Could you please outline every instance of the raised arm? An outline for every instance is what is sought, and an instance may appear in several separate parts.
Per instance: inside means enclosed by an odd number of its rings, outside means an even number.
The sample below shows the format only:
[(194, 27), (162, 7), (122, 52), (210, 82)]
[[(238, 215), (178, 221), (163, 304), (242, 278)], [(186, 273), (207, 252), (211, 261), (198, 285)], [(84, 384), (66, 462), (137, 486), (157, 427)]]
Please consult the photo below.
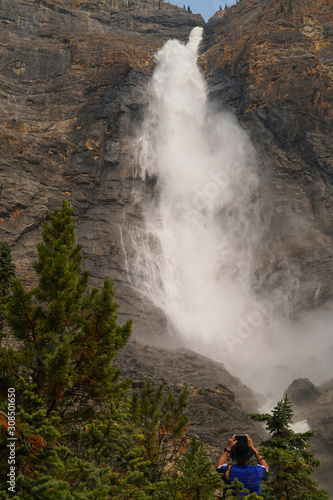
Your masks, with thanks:
[(235, 433), (232, 437), (232, 438), (229, 439), (227, 447), (224, 450), (217, 463), (216, 468), (220, 467), (220, 466), (225, 464), (226, 462), (231, 449), (236, 443), (237, 442), (235, 439), (236, 434)]
[(247, 435), (247, 439), (248, 445), (252, 448), (255, 453), (255, 456), (259, 464), (267, 468), (268, 471), (269, 469), (269, 467), (265, 459), (260, 455), (258, 453), (255, 447), (254, 447), (252, 439)]

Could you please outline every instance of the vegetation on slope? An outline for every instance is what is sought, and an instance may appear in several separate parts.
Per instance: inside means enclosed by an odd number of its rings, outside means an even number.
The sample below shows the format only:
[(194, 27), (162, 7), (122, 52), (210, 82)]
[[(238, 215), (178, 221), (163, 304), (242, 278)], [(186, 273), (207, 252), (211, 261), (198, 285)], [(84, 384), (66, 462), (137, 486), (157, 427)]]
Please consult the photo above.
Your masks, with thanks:
[[(0, 247), (0, 311), (2, 344), (0, 348), (0, 456), (1, 484), (0, 499), (25, 500), (106, 500), (111, 498), (124, 499), (202, 499), (219, 498), (224, 487), (205, 451), (204, 445), (194, 437), (190, 440), (187, 435), (187, 418), (185, 412), (188, 402), (187, 388), (176, 394), (148, 381), (140, 391), (131, 390), (131, 380), (122, 381), (118, 370), (113, 365), (113, 357), (126, 344), (131, 333), (131, 321), (118, 325), (112, 280), (107, 279), (101, 289), (89, 287), (89, 272), (81, 270), (82, 252), (76, 240), (71, 207), (64, 201), (62, 208), (51, 213), (43, 228), (43, 242), (37, 245), (38, 258), (34, 268), (39, 278), (38, 286), (28, 292), (16, 276), (9, 247), (4, 242)], [(314, 466), (320, 465), (307, 450), (307, 442), (314, 433), (295, 434), (288, 428), (292, 413), (289, 401), (283, 400), (273, 415), (251, 415), (255, 419), (267, 422), (272, 436), (263, 449), (266, 457), (272, 464), (273, 476), (263, 493), (263, 498), (285, 498), (328, 498), (309, 478)], [(235, 485), (234, 496), (245, 498), (241, 483)], [(8, 335), (15, 343), (9, 346)]]

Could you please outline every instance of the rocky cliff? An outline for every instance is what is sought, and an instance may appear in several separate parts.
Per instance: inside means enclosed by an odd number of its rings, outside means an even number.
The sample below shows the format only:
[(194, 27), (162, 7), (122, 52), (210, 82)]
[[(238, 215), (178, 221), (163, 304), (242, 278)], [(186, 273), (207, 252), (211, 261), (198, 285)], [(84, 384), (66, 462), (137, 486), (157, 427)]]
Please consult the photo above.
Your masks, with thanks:
[(131, 342), (121, 351), (117, 355), (115, 363), (120, 368), (124, 377), (132, 379), (135, 390), (143, 387), (146, 379), (150, 379), (155, 385), (162, 383), (176, 392), (186, 385), (189, 390), (189, 406), (187, 412), (189, 418), (188, 433), (197, 436), (206, 446), (212, 460), (216, 461), (229, 438), (240, 429), (253, 437), (254, 442), (259, 443), (268, 436), (261, 425), (247, 418), (246, 412), (256, 411), (262, 400), (261, 396), (255, 394), (238, 379), (228, 373), (223, 364), (215, 362), (194, 352), (183, 349), (169, 350), (150, 346), (135, 342)]
[(0, 170), (2, 193), (0, 209), (1, 237), (11, 243), (19, 274), (28, 282), (32, 280), (30, 265), (35, 256), (35, 244), (39, 237), (41, 224), (48, 212), (61, 204), (63, 198), (71, 200), (77, 222), (77, 237), (84, 244), (85, 263), (96, 283), (111, 275), (115, 280), (122, 315), (137, 319), (137, 330), (153, 335), (155, 329), (149, 327), (152, 317), (141, 324), (143, 304), (129, 285), (125, 262), (124, 248), (129, 247), (127, 233), (140, 217), (132, 195), (134, 169), (132, 144), (136, 125), (142, 118), (147, 99), (145, 93), (147, 81), (153, 70), (153, 55), (170, 37), (186, 40), (193, 26), (205, 24), (202, 17), (193, 15), (164, 2), (161, 10), (155, 2), (136, 2), (135, 6), (120, 11), (118, 2), (11, 2), (4, 0), (1, 15), (1, 162)]
[(261, 158), (262, 185), (261, 190), (261, 203), (269, 222), (262, 242), (261, 271), (266, 277), (266, 283), (285, 279), (290, 269), (296, 279), (292, 300), (294, 312), (318, 306), (332, 299), (332, 166), (333, 30), (333, 9), (330, 0), (255, 1), (249, 0), (224, 11), (219, 11), (206, 27), (203, 53), (200, 59), (201, 65), (208, 79), (212, 100), (231, 109), (249, 132)]
[[(331, 306), (333, 296), (332, 279), (333, 194), (332, 177), (333, 14), (331, 0), (242, 0), (238, 5), (217, 13), (206, 25), (201, 16), (190, 14), (165, 2), (149, 1), (121, 2), (116, 1), (46, 0), (2, 0), (0, 46), (0, 104), (1, 114), (0, 207), (1, 237), (12, 246), (18, 274), (28, 284), (32, 284), (31, 263), (36, 257), (35, 244), (40, 238), (41, 225), (47, 214), (66, 198), (73, 204), (78, 239), (83, 245), (85, 267), (91, 271), (93, 280), (97, 285), (106, 277), (114, 277), (120, 320), (130, 317), (134, 320), (134, 339), (158, 343), (166, 330), (165, 317), (132, 288), (127, 259), (131, 252), (131, 233), (140, 222), (140, 210), (132, 191), (149, 189), (137, 175), (134, 138), (147, 106), (147, 84), (154, 67), (153, 55), (170, 37), (186, 41), (193, 26), (204, 26), (204, 35), (199, 62), (207, 80), (211, 101), (217, 109), (226, 108), (235, 114), (250, 136), (260, 159), (261, 190), (259, 194), (263, 232), (257, 270), (261, 293), (283, 282), (295, 315), (312, 308)], [(244, 408), (239, 401), (247, 399), (255, 405), (255, 396), (236, 385), (220, 367), (211, 386), (208, 369), (198, 367), (202, 361), (178, 352), (171, 357), (177, 365), (184, 363), (184, 370), (167, 375), (168, 382), (193, 384), (191, 398), (214, 414), (223, 395), (223, 408), (218, 410), (227, 424), (220, 427), (221, 444), (231, 430), (230, 418), (245, 426)], [(151, 376), (163, 380), (161, 373), (144, 366), (149, 353), (152, 367), (159, 364), (158, 359), (169, 359), (167, 354), (152, 347), (142, 354), (140, 344), (132, 344), (121, 358), (124, 367), (137, 366), (137, 379)], [(206, 429), (196, 430), (212, 446), (215, 438), (214, 419)], [(200, 424), (193, 412), (194, 427)]]
[[(29, 266), (35, 255), (34, 245), (40, 235), (40, 226), (47, 213), (65, 198), (71, 199), (77, 220), (77, 234), (84, 247), (87, 266), (97, 281), (111, 273), (116, 280), (122, 314), (136, 318), (138, 331), (151, 337), (160, 327), (163, 318), (140, 299), (129, 284), (125, 252), (130, 252), (130, 233), (141, 217), (138, 208), (133, 202), (133, 185), (141, 182), (136, 176), (133, 139), (146, 107), (146, 85), (154, 67), (153, 56), (169, 37), (186, 40), (194, 25), (205, 25), (202, 18), (163, 2), (160, 10), (157, 2), (135, 2), (134, 6), (119, 10), (120, 2), (11, 2), (4, 0), (1, 17), (1, 174), (2, 191), (0, 211), (2, 236), (12, 245), (20, 274), (30, 281)], [(217, 13), (204, 28), (204, 37), (199, 62), (207, 78), (211, 100), (216, 106), (230, 109), (248, 131), (261, 159), (261, 203), (264, 232), (258, 255), (258, 270), (261, 291), (282, 281), (294, 283), (286, 291), (290, 296), (294, 312), (323, 305), (332, 300), (332, 21), (332, 9), (329, 0), (312, 1), (244, 0), (238, 5)], [(150, 321), (144, 318), (146, 308)]]
[(333, 425), (333, 381), (326, 382), (317, 387), (308, 379), (297, 379), (287, 388), (286, 392), (293, 403), (293, 407), (296, 419), (301, 422), (306, 420), (312, 429), (316, 429), (316, 433), (311, 441), (311, 445), (316, 457), (321, 461), (321, 466), (318, 472), (318, 478), (322, 485), (333, 495), (332, 475)]

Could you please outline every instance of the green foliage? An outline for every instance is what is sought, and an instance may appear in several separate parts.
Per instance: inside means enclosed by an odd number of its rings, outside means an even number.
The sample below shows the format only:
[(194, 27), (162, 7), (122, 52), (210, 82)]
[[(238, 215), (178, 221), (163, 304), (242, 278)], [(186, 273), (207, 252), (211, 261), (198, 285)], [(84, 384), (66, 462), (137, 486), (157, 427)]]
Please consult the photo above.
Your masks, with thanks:
[(290, 426), (293, 416), (292, 404), (287, 395), (275, 406), (272, 414), (249, 414), (254, 421), (266, 422), (266, 428), (269, 432), (271, 436), (268, 440), (262, 443), (262, 447), (260, 451), (264, 456), (270, 467), (270, 478), (267, 484), (262, 486), (262, 496), (266, 499), (287, 498), (291, 500), (315, 499), (322, 500), (329, 498), (328, 493), (318, 489), (317, 484), (311, 480), (311, 474), (315, 468), (319, 467), (320, 463), (308, 450), (309, 446), (308, 442), (315, 433), (315, 431), (310, 431), (303, 433), (295, 433)]
[(293, 5), (292, 0), (288, 0), (288, 11), (287, 9), (288, 14), (290, 14), (291, 15), (293, 11)]
[(279, 443), (286, 441), (288, 443), (290, 438), (294, 434), (290, 426), (294, 413), (292, 408), (292, 404), (287, 395), (282, 399), (282, 400), (278, 402), (273, 411), (272, 414), (250, 414), (251, 418), (256, 421), (265, 422), (266, 424), (266, 430), (271, 434), (271, 438), (267, 441), (262, 444), (267, 445), (272, 444), (272, 439), (277, 441)]
[[(55, 479), (56, 471), (60, 476), (64, 466), (59, 456), (60, 447), (57, 443), (61, 435), (59, 428), (60, 418), (54, 416), (47, 418), (43, 401), (36, 393), (36, 387), (20, 378), (16, 383), (16, 438), (15, 447), (16, 473), (17, 477), (16, 486), (19, 491), (19, 499), (41, 498), (33, 495), (43, 489), (47, 482), (49, 486), (50, 499), (63, 498), (62, 491), (67, 491), (70, 487), (60, 479)], [(0, 470), (6, 470), (8, 466), (8, 456), (7, 439), (8, 433), (7, 404), (5, 400), (2, 406), (3, 412), (0, 419), (1, 430), (0, 453)], [(2, 476), (1, 483), (2, 490), (6, 490), (6, 477)], [(1, 498), (13, 498), (13, 494), (9, 492), (8, 497), (4, 496)], [(57, 490), (58, 497), (52, 493)]]
[(90, 497), (93, 491), (95, 499), (114, 498), (147, 498), (144, 490), (148, 483), (146, 471), (150, 465), (145, 459), (139, 436), (134, 431), (127, 404), (125, 398), (113, 398), (110, 402), (97, 417), (83, 427), (74, 429), (70, 437), (70, 449), (75, 451), (70, 460), (66, 462), (66, 480), (72, 484), (72, 490), (76, 492), (81, 491)]
[(134, 425), (139, 433), (142, 433), (142, 444), (144, 448), (146, 457), (149, 461), (151, 465), (149, 479), (152, 484), (162, 480), (163, 475), (167, 473), (172, 469), (186, 449), (187, 441), (185, 436), (188, 419), (184, 412), (188, 404), (188, 393), (187, 389), (182, 389), (177, 399), (171, 391), (166, 394), (162, 383), (155, 390), (150, 380), (147, 380), (144, 388), (139, 392), (134, 392), (132, 396), (131, 407)]
[[(75, 234), (71, 208), (64, 202), (61, 210), (56, 210), (50, 216), (50, 222), (43, 225), (43, 242), (37, 245), (38, 259), (34, 267), (40, 278), (38, 286), (32, 291), (26, 291), (20, 279), (13, 280), (13, 293), (8, 308), (8, 322), (15, 338), (21, 343), (21, 369), (16, 372), (17, 376), (22, 375), (36, 383), (47, 406), (47, 413), (57, 409), (62, 418), (78, 420), (82, 413), (92, 414), (96, 405), (102, 403), (108, 396), (119, 376), (119, 371), (113, 368), (112, 360), (117, 350), (127, 342), (131, 331), (130, 320), (122, 327), (117, 326), (116, 305), (111, 280), (105, 280), (102, 290), (95, 288), (87, 292), (89, 272), (81, 272), (81, 245), (76, 244)], [(12, 365), (16, 355), (13, 353)]]
[(189, 448), (175, 468), (178, 473), (175, 474), (170, 482), (170, 489), (175, 492), (175, 498), (183, 498), (195, 500), (199, 498), (202, 500), (213, 498), (217, 490), (221, 488), (221, 478), (213, 470), (213, 466), (211, 462), (208, 458), (203, 444), (198, 441), (196, 437), (192, 437)]
[(246, 494), (250, 492), (245, 488), (244, 488), (243, 484), (235, 478), (232, 482), (230, 486), (224, 486), (225, 494), (226, 495), (222, 498), (229, 498), (238, 500), (243, 499), (252, 500), (261, 498), (256, 493), (248, 494)]
[(3, 240), (0, 244), (0, 333), (2, 333), (4, 326), (6, 306), (7, 306), (9, 295), (11, 288), (13, 279), (15, 276), (15, 266), (12, 259), (11, 250), (10, 246)]
[[(14, 386), (17, 396), (16, 404), (17, 426), (16, 460), (17, 484), (20, 499), (41, 498), (98, 499), (109, 498), (111, 489), (124, 482), (127, 490), (138, 488), (132, 476), (138, 465), (133, 465), (133, 459), (138, 462), (139, 448), (131, 445), (139, 440), (133, 433), (126, 399), (130, 382), (120, 382), (120, 372), (113, 367), (112, 360), (116, 353), (128, 340), (131, 330), (131, 322), (118, 327), (112, 280), (105, 280), (103, 288), (88, 290), (89, 273), (81, 271), (81, 246), (76, 244), (71, 208), (64, 202), (61, 209), (53, 212), (43, 227), (43, 242), (37, 245), (38, 259), (34, 266), (39, 278), (39, 285), (33, 291), (26, 291), (20, 279), (13, 279), (12, 292), (7, 307), (7, 320), (13, 336), (17, 341), (17, 350), (0, 347), (1, 429), (5, 443), (8, 431), (7, 404), (7, 389)], [(5, 447), (0, 450), (0, 460), (2, 471), (6, 466), (8, 451)], [(110, 466), (111, 455), (115, 457), (113, 464), (118, 464), (120, 458), (126, 461), (126, 466)], [(114, 452), (107, 441), (112, 433)], [(59, 443), (67, 443), (65, 448)]]
[(7, 296), (11, 287), (12, 280), (15, 275), (15, 266), (12, 259), (11, 250), (10, 246), (3, 240), (0, 244), (0, 296), (2, 297)]
[[(155, 388), (149, 380), (141, 391), (130, 394), (130, 381), (120, 381), (120, 371), (113, 367), (113, 359), (119, 349), (125, 345), (131, 333), (131, 322), (118, 326), (112, 280), (105, 280), (103, 287), (88, 289), (89, 273), (81, 270), (81, 247), (76, 241), (71, 209), (65, 201), (60, 209), (53, 212), (43, 227), (43, 241), (37, 245), (38, 258), (34, 268), (39, 278), (38, 286), (28, 292), (15, 275), (9, 248), (4, 245), (0, 260), (0, 292), (6, 297), (5, 314), (12, 335), (16, 341), (16, 349), (0, 347), (0, 461), (1, 479), (0, 500), (107, 500), (111, 498), (144, 500), (211, 499), (222, 493), (221, 477), (214, 472), (203, 445), (194, 437), (189, 444), (186, 432), (188, 420), (185, 411), (188, 405), (188, 389), (169, 391), (161, 384)], [(310, 478), (311, 471), (320, 464), (309, 452), (307, 443), (313, 433), (294, 434), (289, 425), (293, 414), (289, 398), (284, 398), (274, 410), (273, 415), (251, 415), (256, 420), (265, 422), (271, 434), (263, 449), (273, 471), (271, 480), (265, 488), (265, 498), (328, 499), (326, 492), (319, 491)], [(6, 481), (8, 466), (8, 441), (11, 431), (7, 388), (16, 388), (15, 456), (16, 493), (8, 492)], [(244, 490), (240, 482), (234, 481), (233, 498), (243, 498)], [(257, 497), (253, 494), (245, 498), (252, 499)]]

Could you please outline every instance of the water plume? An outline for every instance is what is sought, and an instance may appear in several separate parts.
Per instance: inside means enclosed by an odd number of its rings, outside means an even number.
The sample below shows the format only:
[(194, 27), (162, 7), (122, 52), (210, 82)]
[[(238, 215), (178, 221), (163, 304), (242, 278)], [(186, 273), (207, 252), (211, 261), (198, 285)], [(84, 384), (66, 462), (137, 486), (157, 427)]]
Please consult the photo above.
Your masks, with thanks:
[[(180, 344), (222, 362), (235, 374), (262, 393), (271, 392), (274, 385), (283, 390), (300, 371), (288, 353), (295, 344), (297, 336), (289, 343), (290, 326), (276, 317), (276, 310), (287, 306), (288, 298), (282, 290), (275, 288), (269, 297), (259, 299), (254, 290), (257, 251), (261, 238), (261, 231), (258, 204), (259, 179), (255, 152), (245, 132), (230, 113), (215, 113), (208, 102), (206, 82), (197, 65), (197, 56), (203, 28), (194, 28), (187, 44), (170, 39), (155, 57), (156, 68), (149, 85), (149, 107), (136, 145), (141, 176), (152, 188), (149, 196), (141, 201), (145, 226), (138, 230), (135, 236), (134, 274), (137, 278), (135, 286), (166, 314), (170, 327)], [(304, 349), (303, 363), (309, 353)]]

